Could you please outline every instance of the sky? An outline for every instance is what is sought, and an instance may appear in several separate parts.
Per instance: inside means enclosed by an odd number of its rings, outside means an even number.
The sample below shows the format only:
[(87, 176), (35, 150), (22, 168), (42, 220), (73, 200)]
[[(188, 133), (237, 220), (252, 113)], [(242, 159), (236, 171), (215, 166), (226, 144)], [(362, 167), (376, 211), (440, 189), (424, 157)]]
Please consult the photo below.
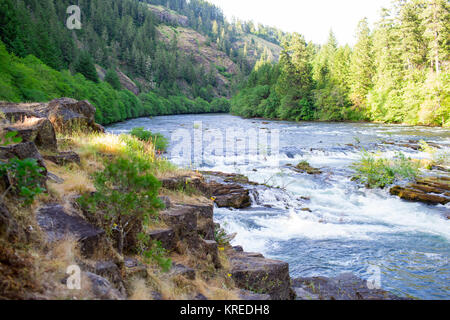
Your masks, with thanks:
[(342, 46), (346, 44), (352, 45), (356, 42), (355, 38), (356, 28), (358, 23), (362, 18), (367, 17), (372, 26), (379, 19), (380, 15), (380, 9), (383, 7), (390, 7), (391, 0), (208, 0), (223, 9), (224, 13), (230, 20), (233, 16), (242, 20), (252, 20), (256, 23), (260, 23), (276, 27), (284, 31), (291, 32), (297, 32), (305, 36), (306, 41), (312, 41), (319, 44), (325, 43), (328, 37), (331, 28)]

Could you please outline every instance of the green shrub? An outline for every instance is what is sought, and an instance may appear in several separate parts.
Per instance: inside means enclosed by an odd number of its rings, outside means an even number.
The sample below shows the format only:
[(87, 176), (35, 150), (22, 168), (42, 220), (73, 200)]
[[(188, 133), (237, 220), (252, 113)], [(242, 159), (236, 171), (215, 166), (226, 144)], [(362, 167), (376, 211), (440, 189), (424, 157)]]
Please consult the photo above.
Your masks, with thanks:
[(138, 128), (133, 128), (130, 132), (131, 135), (136, 137), (142, 141), (151, 142), (152, 142), (156, 150), (163, 152), (167, 150), (168, 145), (168, 141), (163, 135), (158, 133), (154, 134), (150, 131), (146, 130), (142, 127), (136, 127)]
[(107, 232), (107, 234), (116, 239), (116, 246), (121, 254), (126, 247), (129, 251), (131, 247), (136, 246), (138, 240), (138, 236), (142, 231), (143, 227), (150, 224), (152, 220), (158, 220), (157, 209), (162, 208), (162, 204), (158, 197), (158, 191), (161, 185), (160, 183), (153, 175), (146, 173), (150, 168), (150, 164), (146, 161), (139, 161), (139, 159), (130, 159), (120, 157), (108, 163), (104, 170), (95, 174), (95, 186), (97, 191), (92, 195), (85, 195), (78, 200), (82, 208), (91, 214), (90, 218)]
[(161, 268), (164, 272), (168, 272), (172, 265), (172, 259), (165, 257), (167, 256), (167, 252), (162, 246), (160, 241), (155, 241), (150, 239), (149, 235), (141, 232), (138, 236), (139, 244), (138, 243), (139, 252), (144, 258), (147, 263), (151, 263), (153, 261), (157, 263)]
[(373, 154), (365, 151), (362, 155), (360, 160), (352, 165), (357, 174), (353, 178), (363, 183), (369, 188), (383, 188), (393, 184), (397, 178), (398, 179), (414, 180), (419, 173), (418, 164), (414, 163), (411, 159), (406, 157), (403, 153), (399, 152), (396, 155), (392, 160), (377, 157)]
[(45, 188), (43, 188), (43, 173), (45, 169), (39, 166), (36, 159), (26, 158), (28, 159), (21, 160), (17, 158), (13, 158), (6, 163), (0, 163), (0, 174), (9, 176), (10, 185), (9, 186), (2, 196), (4, 197), (8, 192), (12, 191), (16, 193), (19, 197), (23, 199), (25, 205), (30, 205), (36, 196), (45, 192)]

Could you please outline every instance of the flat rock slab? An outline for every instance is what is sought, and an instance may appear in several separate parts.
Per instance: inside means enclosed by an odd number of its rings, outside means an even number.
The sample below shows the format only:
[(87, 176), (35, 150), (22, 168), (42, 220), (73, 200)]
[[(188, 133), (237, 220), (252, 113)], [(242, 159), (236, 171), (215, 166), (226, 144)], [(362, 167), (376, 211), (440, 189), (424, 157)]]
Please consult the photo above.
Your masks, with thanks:
[(290, 286), (290, 282), (289, 267), (288, 263), (281, 261), (266, 259), (256, 255), (233, 251), (228, 253), (230, 260), (232, 277), (238, 287), (243, 289), (258, 293), (271, 295), (270, 296), (272, 300), (288, 300), (293, 299), (295, 295)]
[(334, 278), (321, 277), (301, 278), (297, 278), (292, 281), (292, 286), (297, 295), (297, 299), (302, 300), (396, 300), (403, 299), (381, 289), (369, 289), (367, 282), (350, 273), (346, 273)]
[(390, 190), (391, 195), (399, 196), (401, 198), (405, 200), (424, 203), (434, 205), (440, 204), (445, 205), (450, 202), (450, 182), (448, 177), (439, 177), (433, 178), (429, 178), (419, 179), (416, 183), (407, 185), (406, 187), (396, 186), (392, 187)]
[(197, 232), (197, 214), (195, 208), (189, 206), (179, 205), (174, 205), (169, 209), (162, 212), (160, 214), (161, 219), (172, 229), (175, 234), (175, 241), (182, 241), (188, 244), (188, 246), (194, 248), (198, 247), (198, 242), (199, 236)]
[(191, 280), (195, 280), (196, 274), (194, 269), (188, 267), (181, 264), (173, 264), (172, 268), (167, 276), (172, 277), (180, 275), (183, 276), (187, 279)]
[(165, 249), (169, 251), (173, 251), (175, 249), (176, 245), (175, 232), (171, 229), (159, 229), (157, 230), (152, 230), (147, 233), (152, 240), (161, 242), (161, 246)]
[(53, 155), (44, 155), (43, 158), (54, 163), (61, 166), (64, 165), (71, 163), (81, 164), (81, 160), (79, 155), (72, 151), (68, 151), (70, 152), (61, 152), (57, 154)]
[(53, 242), (65, 239), (67, 237), (74, 237), (80, 242), (82, 253), (87, 256), (92, 256), (100, 244), (104, 239), (105, 235), (104, 231), (93, 226), (80, 217), (67, 214), (64, 208), (58, 204), (50, 204), (39, 209), (37, 213), (37, 222), (46, 234), (49, 242)]
[(271, 300), (271, 296), (267, 294), (262, 294), (254, 293), (250, 291), (245, 290), (241, 290), (239, 293), (238, 297), (242, 300), (251, 301), (262, 301)]

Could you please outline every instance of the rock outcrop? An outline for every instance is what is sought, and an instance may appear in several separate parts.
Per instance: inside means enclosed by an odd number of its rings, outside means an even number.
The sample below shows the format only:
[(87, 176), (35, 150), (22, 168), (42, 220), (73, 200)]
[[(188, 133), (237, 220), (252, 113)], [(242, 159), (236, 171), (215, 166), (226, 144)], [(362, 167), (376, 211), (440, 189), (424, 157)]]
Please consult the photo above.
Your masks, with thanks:
[(17, 123), (18, 127), (23, 122), (26, 126), (30, 121), (30, 125), (38, 121), (42, 127), (44, 121), (38, 119), (48, 119), (56, 132), (70, 132), (77, 129), (86, 129), (98, 132), (104, 132), (104, 128), (95, 123), (95, 115), (96, 109), (87, 101), (79, 101), (69, 98), (59, 98), (46, 103), (35, 103), (31, 104), (23, 103), (0, 103), (0, 111), (5, 115), (6, 119), (13, 123)]
[(292, 285), (296, 293), (298, 300), (399, 300), (400, 298), (388, 292), (381, 289), (370, 289), (367, 282), (350, 273), (344, 273), (335, 278), (320, 277), (302, 278), (297, 278), (292, 281)]
[(232, 278), (237, 286), (242, 289), (262, 294), (269, 294), (272, 300), (290, 300), (295, 298), (295, 294), (291, 288), (289, 271), (289, 267), (288, 263), (280, 261), (267, 259), (260, 254), (240, 252), (231, 249), (228, 253), (232, 269), (231, 272)]
[(75, 238), (80, 244), (80, 248), (83, 255), (89, 257), (95, 254), (96, 250), (105, 239), (105, 232), (102, 230), (97, 228), (90, 224), (81, 217), (73, 215), (69, 215), (61, 205), (57, 204), (49, 204), (37, 210), (36, 218), (39, 225), (46, 235), (48, 242), (53, 242), (69, 238)]
[(435, 205), (440, 204), (444, 205), (450, 202), (450, 178), (446, 177), (430, 177), (417, 180), (416, 183), (410, 184), (405, 187), (397, 186), (392, 187), (390, 190), (391, 195), (399, 196), (401, 198), (405, 200), (418, 202), (422, 202), (428, 204)]
[(57, 142), (55, 130), (50, 120), (46, 118), (41, 118), (31, 117), (5, 128), (5, 130), (10, 132), (14, 131), (18, 133), (18, 137), (21, 137), (23, 142), (34, 142), (38, 147), (51, 150), (57, 150)]

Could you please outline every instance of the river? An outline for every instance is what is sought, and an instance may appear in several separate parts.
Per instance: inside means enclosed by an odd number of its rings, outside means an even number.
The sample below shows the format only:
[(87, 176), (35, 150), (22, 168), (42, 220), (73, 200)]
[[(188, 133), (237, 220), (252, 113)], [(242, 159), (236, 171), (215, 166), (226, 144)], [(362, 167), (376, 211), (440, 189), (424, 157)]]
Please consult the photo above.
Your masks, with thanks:
[[(246, 251), (263, 253), (267, 257), (289, 262), (291, 277), (324, 276), (336, 276), (344, 272), (352, 272), (364, 279), (371, 279), (375, 275), (379, 278), (382, 288), (398, 295), (424, 299), (450, 299), (450, 221), (445, 217), (450, 211), (450, 204), (434, 206), (404, 201), (389, 194), (388, 190), (369, 190), (352, 181), (352, 163), (359, 158), (363, 148), (368, 151), (379, 152), (386, 156), (393, 156), (398, 150), (413, 158), (422, 159), (430, 158), (429, 154), (401, 146), (381, 143), (385, 141), (400, 143), (422, 140), (438, 144), (442, 147), (441, 152), (450, 152), (450, 129), (364, 123), (342, 123), (292, 122), (246, 119), (224, 114), (186, 115), (135, 119), (112, 125), (106, 129), (114, 133), (124, 133), (135, 127), (143, 127), (154, 132), (160, 132), (170, 139), (183, 133), (190, 134), (188, 143), (175, 139), (169, 150), (169, 160), (180, 166), (188, 166), (194, 169), (244, 174), (252, 181), (278, 187), (273, 189), (257, 188), (252, 192), (253, 204), (251, 208), (240, 210), (215, 208), (215, 219), (230, 233), (238, 233), (232, 244), (242, 245)], [(172, 152), (174, 148), (185, 147), (197, 140), (201, 139), (194, 132), (220, 132), (227, 139), (226, 131), (231, 128), (239, 128), (245, 132), (267, 132), (267, 137), (279, 131), (279, 146), (274, 145), (279, 153), (268, 151), (260, 152), (259, 156), (237, 153), (231, 162), (224, 161), (220, 153), (203, 153), (203, 158), (196, 159), (193, 151), (190, 157)], [(314, 167), (320, 168), (324, 173), (318, 175), (300, 174), (289, 168), (287, 164), (296, 164), (305, 159)], [(259, 140), (257, 147), (259, 151), (270, 145), (261, 148)]]

